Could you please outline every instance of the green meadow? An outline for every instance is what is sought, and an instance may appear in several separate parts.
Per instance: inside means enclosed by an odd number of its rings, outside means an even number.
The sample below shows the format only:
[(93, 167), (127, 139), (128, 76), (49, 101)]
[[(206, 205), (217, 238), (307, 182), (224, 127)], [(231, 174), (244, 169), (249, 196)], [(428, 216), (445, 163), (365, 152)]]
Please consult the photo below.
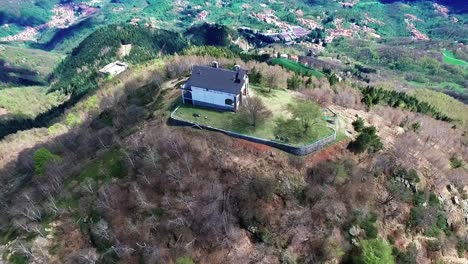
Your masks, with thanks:
[(464, 67), (465, 69), (468, 65), (468, 62), (465, 61), (460, 59), (457, 59), (454, 53), (450, 51), (446, 50), (443, 53), (443, 58), (444, 62), (450, 64)]
[(271, 61), (271, 63), (275, 65), (279, 65), (285, 68), (298, 74), (309, 76), (313, 76), (319, 78), (326, 76), (321, 72), (315, 69), (311, 68), (305, 66), (290, 60), (281, 58), (276, 58)]

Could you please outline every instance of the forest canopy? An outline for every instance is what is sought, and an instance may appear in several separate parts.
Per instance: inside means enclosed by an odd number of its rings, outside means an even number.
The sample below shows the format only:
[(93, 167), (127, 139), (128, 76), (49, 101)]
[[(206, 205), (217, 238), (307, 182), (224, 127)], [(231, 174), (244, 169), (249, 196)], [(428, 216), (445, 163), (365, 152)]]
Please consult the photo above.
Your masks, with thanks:
[(121, 45), (132, 44), (132, 48), (130, 53), (125, 59), (126, 62), (136, 64), (156, 58), (161, 54), (171, 54), (182, 51), (188, 44), (185, 40), (179, 33), (162, 30), (149, 29), (142, 26), (126, 25), (113, 25), (101, 28), (89, 36), (77, 47), (72, 52), (55, 70), (54, 76), (57, 80), (56, 84), (52, 86), (51, 91), (59, 90), (71, 95), (81, 95), (97, 87), (97, 81), (96, 77), (98, 69), (103, 66), (118, 59), (117, 52)]

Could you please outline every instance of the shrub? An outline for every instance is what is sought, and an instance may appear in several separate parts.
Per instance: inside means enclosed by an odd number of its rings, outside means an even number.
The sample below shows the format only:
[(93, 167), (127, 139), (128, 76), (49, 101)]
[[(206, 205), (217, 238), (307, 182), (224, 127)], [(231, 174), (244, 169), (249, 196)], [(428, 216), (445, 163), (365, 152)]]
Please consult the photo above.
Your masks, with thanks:
[(418, 122), (416, 122), (411, 125), (411, 129), (415, 132), (418, 132), (421, 127), (421, 124)]
[(355, 130), (355, 131), (360, 132), (364, 129), (365, 126), (364, 121), (361, 117), (357, 116), (357, 119), (356, 120), (352, 122), (352, 125)]
[(416, 171), (412, 169), (411, 170), (407, 170), (403, 168), (398, 168), (393, 171), (393, 176), (396, 177), (400, 178), (405, 179), (412, 183), (417, 183), (421, 180), (420, 179)]
[(284, 264), (296, 264), (297, 262), (297, 257), (294, 253), (289, 250), (286, 249), (282, 251), (281, 256), (281, 263)]
[(431, 193), (429, 196), (429, 205), (433, 206), (437, 206), (440, 205), (439, 199), (437, 197), (434, 193)]
[(177, 257), (176, 264), (193, 264), (195, 263), (191, 257), (179, 257), (178, 259)]
[(372, 213), (367, 217), (366, 217), (362, 223), (360, 225), (362, 229), (366, 232), (366, 237), (369, 238), (377, 238), (377, 236), (379, 233), (376, 226), (375, 227), (375, 223), (377, 220), (377, 216), (373, 213)]
[(8, 258), (8, 261), (13, 264), (25, 264), (30, 263), (29, 259), (25, 256), (19, 253), (15, 252)]
[(192, 46), (188, 48), (183, 50), (182, 54), (185, 55), (206, 56), (217, 58), (235, 58), (239, 56), (231, 50), (225, 47), (207, 46)]
[(434, 252), (436, 251), (440, 251), (441, 249), (441, 244), (439, 240), (435, 239), (436, 240), (429, 240), (427, 244), (427, 249)]
[(391, 264), (396, 263), (392, 254), (392, 247), (385, 241), (381, 239), (377, 238), (375, 239), (365, 240), (361, 241), (361, 254), (356, 258), (356, 263), (369, 264)]
[(80, 122), (80, 118), (75, 114), (74, 113), (70, 113), (66, 116), (66, 120), (65, 121), (67, 126), (74, 126), (74, 125), (79, 123)]
[(414, 195), (413, 200), (413, 205), (416, 206), (421, 206), (426, 200), (426, 193), (422, 191), (419, 191)]
[(411, 243), (407, 248), (405, 252), (403, 252), (399, 250), (396, 248), (394, 248), (394, 252), (393, 250), (396, 260), (396, 262), (399, 264), (417, 264), (417, 260), (416, 259), (418, 251), (418, 250), (415, 245), (415, 244)]
[(366, 221), (362, 223), (361, 226), (365, 232), (368, 239), (369, 238), (377, 238), (378, 232), (378, 231), (373, 222), (367, 221)]
[(377, 238), (378, 232), (377, 228), (375, 225), (377, 219), (377, 215), (375, 213), (371, 213), (367, 216), (363, 216), (361, 215), (357, 216), (357, 223), (365, 232), (367, 238), (369, 239), (373, 239)]
[(461, 258), (463, 258), (465, 254), (468, 250), (468, 240), (459, 239), (456, 246), (458, 256)]
[(438, 237), (442, 232), (443, 231), (436, 226), (432, 226), (427, 230), (426, 230), (424, 234), (427, 236), (432, 237)]
[(460, 159), (456, 156), (452, 156), (450, 159), (450, 164), (453, 169), (460, 168), (464, 165), (463, 162), (464, 161)]
[(266, 200), (270, 200), (273, 196), (276, 188), (275, 179), (273, 178), (262, 176), (257, 176), (259, 177), (254, 177), (251, 182), (250, 185), (251, 190), (256, 194), (258, 198)]
[[(450, 234), (450, 229), (448, 228), (446, 215), (439, 203), (437, 197), (429, 195), (436, 198), (426, 198), (427, 195), (423, 192), (418, 192), (413, 199), (414, 207), (410, 211), (410, 226), (415, 227), (422, 227), (425, 231), (425, 235), (433, 237), (437, 237), (443, 232)], [(427, 201), (427, 206), (422, 206), (426, 203)], [(433, 201), (436, 200), (437, 202)]]
[(46, 167), (49, 162), (58, 161), (60, 160), (60, 156), (54, 154), (47, 149), (45, 148), (39, 148), (34, 154), (33, 159), (34, 163), (34, 167), (36, 175), (41, 176), (44, 174)]
[(374, 153), (380, 151), (383, 147), (383, 145), (379, 137), (376, 133), (376, 128), (372, 126), (370, 127), (365, 127), (356, 139), (356, 140), (350, 143), (349, 148), (353, 151), (357, 153), (364, 153), (362, 152), (367, 151), (370, 153)]

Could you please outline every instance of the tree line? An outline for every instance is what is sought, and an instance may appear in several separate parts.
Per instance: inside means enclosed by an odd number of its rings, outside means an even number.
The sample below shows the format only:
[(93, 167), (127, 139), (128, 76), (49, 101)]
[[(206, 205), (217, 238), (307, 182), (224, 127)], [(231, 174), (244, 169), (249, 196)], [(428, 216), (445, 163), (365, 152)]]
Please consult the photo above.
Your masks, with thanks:
[(73, 96), (85, 93), (98, 87), (97, 86), (98, 75), (97, 70), (101, 67), (118, 59), (117, 52), (121, 45), (132, 44), (132, 48), (130, 54), (124, 58), (126, 62), (136, 64), (153, 59), (163, 54), (171, 54), (178, 52), (186, 48), (187, 43), (183, 37), (179, 34), (174, 32), (163, 30), (150, 30), (142, 26), (137, 26), (125, 24), (120, 24), (101, 28), (94, 32), (75, 48), (72, 52), (55, 70), (52, 77), (56, 82), (51, 88), (52, 91), (58, 90)]
[(369, 107), (379, 104), (385, 104), (392, 107), (397, 108), (401, 108), (406, 109), (413, 112), (416, 112), (428, 115), (438, 120), (449, 122), (453, 120), (447, 116), (439, 111), (433, 106), (428, 103), (420, 101), (415, 97), (402, 92), (398, 92), (393, 90), (385, 90), (381, 88), (369, 87), (361, 88), (361, 92), (363, 96), (362, 102)]

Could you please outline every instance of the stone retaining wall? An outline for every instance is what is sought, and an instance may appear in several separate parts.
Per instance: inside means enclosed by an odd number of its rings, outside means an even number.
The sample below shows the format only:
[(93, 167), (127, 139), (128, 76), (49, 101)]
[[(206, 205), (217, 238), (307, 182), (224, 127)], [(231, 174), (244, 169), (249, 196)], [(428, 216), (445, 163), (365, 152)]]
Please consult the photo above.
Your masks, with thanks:
[(176, 126), (187, 126), (219, 132), (223, 133), (232, 137), (247, 140), (253, 142), (267, 145), (284, 151), (296, 155), (307, 155), (321, 149), (325, 146), (331, 143), (336, 140), (336, 132), (333, 128), (333, 134), (308, 145), (302, 146), (294, 146), (279, 142), (251, 136), (221, 129), (209, 126), (199, 124), (188, 121), (182, 120), (176, 117), (175, 118), (175, 113), (178, 109), (178, 107), (171, 113), (170, 120), (170, 124)]

